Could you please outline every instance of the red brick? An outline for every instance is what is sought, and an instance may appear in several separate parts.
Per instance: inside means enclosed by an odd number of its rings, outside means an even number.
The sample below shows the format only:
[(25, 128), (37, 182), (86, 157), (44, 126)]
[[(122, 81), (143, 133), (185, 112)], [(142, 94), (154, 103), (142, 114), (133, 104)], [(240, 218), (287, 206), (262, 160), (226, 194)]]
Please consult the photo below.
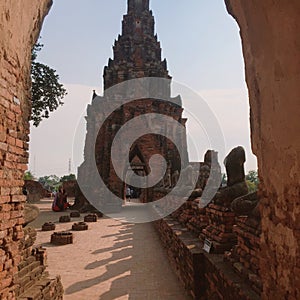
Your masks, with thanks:
[(0, 179), (0, 186), (3, 187), (9, 187), (11, 184), (9, 180), (5, 179)]
[(0, 219), (1, 221), (0, 222), (3, 222), (4, 220), (4, 222), (11, 219), (10, 212), (0, 212)]
[(15, 142), (16, 142), (16, 146), (20, 148), (23, 148), (23, 141), (19, 139), (16, 139)]
[(10, 218), (13, 219), (18, 218), (23, 216), (23, 212), (21, 211), (14, 211), (10, 212)]
[(22, 195), (13, 195), (11, 201), (14, 202), (25, 202), (26, 200), (26, 196)]
[(18, 163), (17, 165), (17, 169), (19, 170), (26, 171), (28, 168), (27, 164)]
[[(4, 231), (0, 231), (0, 239), (2, 239), (7, 236), (7, 230), (2, 230)], [(0, 265), (1, 263), (1, 252), (0, 254)]]
[(24, 217), (20, 217), (22, 218), (18, 218), (16, 224), (17, 225), (22, 225), (26, 222), (25, 221)]
[(6, 113), (6, 117), (11, 120), (14, 121), (16, 121), (16, 114), (13, 112), (7, 110)]
[[(10, 276), (10, 277), (2, 279), (1, 278), (0, 285), (0, 290), (5, 289), (3, 288), (9, 287), (12, 282), (12, 276)], [(2, 271), (1, 273), (3, 273)]]
[(17, 195), (21, 194), (22, 190), (21, 192), (21, 187), (20, 186), (14, 187), (16, 186), (12, 187), (11, 188), (11, 194), (13, 195)]
[(10, 136), (7, 136), (7, 144), (12, 145), (14, 146), (16, 143), (16, 139)]
[(5, 196), (9, 196), (10, 194), (10, 188), (6, 187), (0, 187), (1, 196), (0, 197)]
[(10, 270), (8, 269), (12, 268), (12, 261), (13, 263), (12, 259), (7, 260), (4, 264), (4, 269), (6, 270)]
[(0, 273), (0, 282), (5, 278), (6, 278), (8, 273), (5, 269), (4, 271)]
[(0, 129), (0, 142), (5, 142), (7, 137), (6, 134), (6, 132), (1, 130), (1, 127)]
[(14, 138), (17, 138), (18, 134), (16, 130), (9, 130), (9, 135)]
[(8, 145), (6, 143), (0, 142), (0, 150), (7, 151), (8, 147)]
[(0, 212), (6, 212), (11, 211), (12, 207), (12, 205), (8, 204), (4, 204), (0, 205)]
[(17, 167), (17, 163), (16, 163), (9, 161), (5, 160), (4, 163), (4, 167), (6, 167), (10, 169), (16, 169)]
[(24, 152), (24, 150), (18, 147), (11, 145), (8, 146), (8, 151), (12, 153), (19, 154), (17, 155), (22, 155)]
[[(0, 105), (1, 105), (6, 108), (9, 108), (10, 104), (11, 103), (7, 100), (3, 98), (0, 98)], [(1, 81), (0, 83), (1, 85)]]
[(8, 195), (9, 196), (5, 196), (1, 195), (0, 198), (0, 203), (9, 203), (10, 201), (10, 196)]
[(18, 158), (19, 157), (15, 155), (10, 153), (7, 153), (6, 156), (6, 160), (10, 162), (16, 162)]
[(21, 109), (19, 105), (11, 104), (10, 109), (17, 114), (21, 114)]

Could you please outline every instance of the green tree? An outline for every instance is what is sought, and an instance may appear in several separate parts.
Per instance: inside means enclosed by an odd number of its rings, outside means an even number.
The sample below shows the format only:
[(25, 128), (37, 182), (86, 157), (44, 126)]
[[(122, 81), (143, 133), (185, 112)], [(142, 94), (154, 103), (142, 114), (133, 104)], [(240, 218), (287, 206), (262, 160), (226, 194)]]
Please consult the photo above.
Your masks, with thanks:
[(257, 171), (251, 170), (251, 172), (250, 170), (246, 176), (246, 181), (248, 186), (249, 192), (253, 192), (257, 190), (258, 188), (259, 180)]
[(221, 186), (226, 186), (227, 184), (227, 177), (226, 173), (222, 173)]
[(68, 174), (70, 175), (65, 175), (60, 178), (60, 182), (70, 181), (72, 180), (76, 180), (76, 178), (75, 174)]
[(39, 178), (38, 181), (39, 182), (42, 184), (45, 189), (52, 191), (56, 190), (60, 184), (60, 180), (58, 176), (54, 175), (47, 175), (49, 176), (44, 176)]
[(32, 171), (26, 171), (24, 174), (23, 179), (26, 180), (35, 180), (35, 179), (34, 175), (30, 172)]
[(249, 193), (251, 193), (257, 191), (257, 185), (256, 185), (252, 182), (248, 180), (246, 180), (246, 181), (248, 188)]
[(260, 183), (259, 182), (258, 175), (257, 171), (251, 170), (250, 170), (246, 176), (246, 180), (248, 180), (256, 184)]
[(50, 113), (55, 110), (60, 106), (63, 105), (62, 99), (67, 95), (66, 89), (64, 87), (59, 81), (59, 76), (57, 75), (55, 70), (44, 64), (40, 63), (36, 61), (37, 56), (37, 52), (42, 49), (43, 45), (38, 43), (32, 48), (32, 58), (31, 71), (32, 87), (31, 91), (32, 97), (32, 109), (31, 118), (34, 126), (38, 126), (43, 118), (48, 118)]

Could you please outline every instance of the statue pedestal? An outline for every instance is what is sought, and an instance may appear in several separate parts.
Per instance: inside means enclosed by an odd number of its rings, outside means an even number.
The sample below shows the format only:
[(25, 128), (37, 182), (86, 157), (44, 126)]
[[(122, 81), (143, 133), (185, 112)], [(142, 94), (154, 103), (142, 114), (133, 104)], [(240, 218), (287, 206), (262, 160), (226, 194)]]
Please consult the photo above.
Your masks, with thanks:
[(254, 291), (261, 294), (262, 285), (259, 273), (260, 240), (261, 228), (260, 220), (251, 217), (243, 216), (237, 218), (237, 223), (234, 227), (234, 231), (237, 235), (237, 245), (234, 246), (231, 251), (225, 254), (225, 260), (229, 261), (232, 265), (235, 271), (242, 277), (249, 281)]
[(200, 199), (194, 199), (196, 200), (191, 200), (187, 201), (177, 210), (172, 214), (173, 217), (187, 228), (198, 236), (202, 231), (202, 229), (206, 227), (209, 224), (208, 217), (206, 214), (206, 209), (199, 206), (199, 203)]
[(200, 237), (203, 241), (206, 239), (212, 243), (212, 247), (211, 252), (214, 253), (221, 254), (231, 249), (237, 240), (236, 235), (233, 231), (233, 226), (235, 223), (235, 214), (227, 208), (222, 206), (213, 204), (209, 204), (206, 209), (206, 213), (209, 219), (209, 224), (206, 228), (202, 230)]

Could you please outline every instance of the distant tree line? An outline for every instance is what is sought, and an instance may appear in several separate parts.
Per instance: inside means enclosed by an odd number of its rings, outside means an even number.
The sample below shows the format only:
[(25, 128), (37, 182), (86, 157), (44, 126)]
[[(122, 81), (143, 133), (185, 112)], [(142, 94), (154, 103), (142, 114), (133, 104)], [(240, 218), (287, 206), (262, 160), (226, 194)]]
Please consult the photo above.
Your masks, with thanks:
[(251, 170), (251, 172), (250, 170), (246, 176), (246, 181), (248, 186), (249, 192), (254, 192), (258, 190), (258, 188), (259, 180), (257, 171)]
[[(248, 185), (249, 193), (251, 193), (257, 191), (259, 182), (258, 174), (257, 171), (253, 170), (250, 170), (246, 175), (245, 177), (247, 185)], [(227, 177), (225, 173), (222, 174), (222, 179), (221, 184), (222, 186), (226, 186), (227, 182)]]
[[(50, 191), (55, 191), (63, 182), (72, 180), (76, 180), (76, 178), (75, 174), (68, 174), (70, 175), (65, 175), (61, 177), (59, 177), (55, 175), (49, 175), (41, 177), (38, 178), (37, 181), (41, 183), (45, 189), (49, 190)], [(253, 192), (257, 190), (258, 188), (259, 180), (257, 171), (252, 170), (251, 169), (246, 176), (246, 181), (248, 186), (249, 192)], [(36, 179), (33, 174), (29, 171), (27, 171), (24, 175), (24, 180), (37, 180)], [(222, 174), (222, 186), (226, 186), (227, 182), (226, 174)]]
[(24, 180), (35, 180), (39, 182), (45, 189), (51, 191), (51, 192), (56, 191), (61, 184), (66, 181), (75, 180), (76, 180), (76, 178), (75, 174), (63, 175), (65, 176), (59, 177), (55, 175), (50, 175), (44, 176), (37, 178), (29, 171), (26, 171), (24, 175)]

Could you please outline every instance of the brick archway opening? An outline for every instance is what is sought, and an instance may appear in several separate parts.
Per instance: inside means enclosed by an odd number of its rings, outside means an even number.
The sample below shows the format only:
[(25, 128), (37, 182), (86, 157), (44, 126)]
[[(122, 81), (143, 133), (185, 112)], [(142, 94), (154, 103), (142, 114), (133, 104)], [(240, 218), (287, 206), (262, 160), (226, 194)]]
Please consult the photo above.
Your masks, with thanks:
[[(129, 157), (130, 167), (136, 175), (141, 176), (143, 177), (148, 175), (149, 173), (149, 169), (146, 161), (141, 151), (138, 146), (136, 144), (130, 152)], [(126, 188), (129, 187), (131, 191), (131, 197), (135, 199), (136, 199), (137, 202), (147, 202), (147, 191), (141, 188), (124, 184), (124, 192), (126, 195)], [(124, 170), (126, 181), (126, 182), (130, 182), (130, 175), (128, 178), (128, 170)]]
[[(299, 298), (299, 277), (295, 276), (299, 271), (299, 229), (297, 223), (299, 216), (299, 148), (299, 109), (295, 99), (299, 99), (299, 48), (297, 44), (299, 33), (299, 0), (279, 1), (267, 0), (263, 2), (259, 0), (247, 1), (227, 0), (228, 10), (236, 19), (241, 29), (248, 85), (250, 94), (252, 141), (253, 147), (258, 158), (261, 183), (260, 189), (262, 197), (263, 234), (261, 240), (264, 258), (261, 262), (263, 273), (263, 300), (271, 297), (295, 299)], [(24, 198), (20, 190), (23, 185), (22, 177), (28, 157), (28, 134), (30, 51), (41, 28), (43, 19), (50, 7), (51, 1), (31, 0), (18, 5), (13, 1), (1, 1), (0, 5), (6, 13), (2, 15), (1, 42), (1, 111), (3, 115), (1, 132), (10, 135), (9, 141), (1, 142), (0, 146), (2, 151), (9, 154), (9, 149), (14, 149), (19, 162), (17, 165), (10, 161), (8, 155), (2, 156), (0, 173), (1, 185), (0, 198), (2, 207), (6, 206), (6, 211), (0, 211), (6, 221), (1, 223), (1, 245), (5, 242), (0, 251), (6, 270), (2, 272), (0, 294), (3, 299), (11, 299), (14, 295), (12, 290), (13, 278), (16, 274), (18, 265), (24, 257), (20, 248), (24, 235), (22, 227), (23, 221)], [(3, 70), (7, 70), (6, 76)]]

